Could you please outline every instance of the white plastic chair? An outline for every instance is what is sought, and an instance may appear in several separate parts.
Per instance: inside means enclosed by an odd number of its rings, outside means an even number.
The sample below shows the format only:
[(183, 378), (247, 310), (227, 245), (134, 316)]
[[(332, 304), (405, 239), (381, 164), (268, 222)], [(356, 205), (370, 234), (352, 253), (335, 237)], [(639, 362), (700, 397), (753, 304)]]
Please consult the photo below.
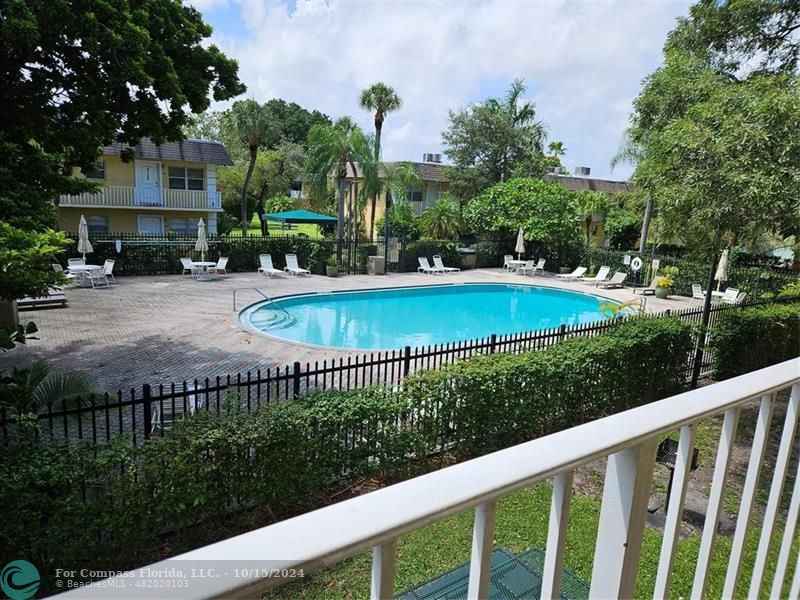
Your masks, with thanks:
[(228, 257), (220, 257), (216, 265), (208, 269), (208, 272), (219, 276), (222, 275), (227, 275), (226, 267), (228, 261)]
[(537, 271), (542, 271), (546, 261), (544, 258), (540, 258), (534, 266), (533, 261), (527, 261), (525, 265), (519, 269), (524, 276), (529, 270), (531, 276), (535, 276)]
[(198, 275), (199, 269), (194, 266), (190, 258), (181, 258), (180, 260), (183, 268), (182, 275), (184, 276), (188, 273), (193, 279)]
[(69, 258), (68, 261), (68, 268), (71, 266), (82, 266), (86, 263), (85, 262), (83, 258)]
[(56, 273), (61, 273), (65, 277), (69, 283), (74, 283), (75, 278), (76, 280), (76, 275), (69, 273), (64, 271), (63, 267), (59, 263), (54, 263), (50, 265)]
[(692, 284), (691, 288), (692, 292), (691, 302), (699, 301), (702, 304), (705, 300), (705, 294), (701, 284)]
[(294, 276), (301, 275), (309, 275), (311, 274), (309, 270), (301, 268), (298, 263), (298, 260), (296, 254), (286, 254), (285, 257), (287, 266), (283, 270), (288, 272)]
[(445, 266), (442, 259), (441, 255), (434, 255), (433, 258), (434, 264), (434, 268), (442, 271), (445, 273), (450, 273), (459, 272), (461, 268), (449, 267)]
[(115, 262), (113, 259), (106, 259), (104, 263), (103, 267), (106, 277), (110, 279), (111, 281), (115, 283), (115, 278), (113, 274), (113, 269)]
[(511, 270), (511, 266), (509, 263), (514, 260), (512, 255), (504, 255), (504, 257), (503, 268), (507, 270)]
[(430, 274), (442, 274), (445, 272), (442, 270), (431, 266), (427, 258), (428, 257), (418, 257), (418, 264), (419, 262), (418, 271), (419, 273)]
[(259, 267), (258, 272), (267, 277), (270, 278), (277, 275), (283, 277), (285, 274), (285, 272), (275, 268), (272, 261), (271, 254), (263, 254), (259, 256), (261, 266)]
[(93, 289), (98, 285), (104, 283), (106, 287), (109, 287), (109, 282), (107, 277), (105, 267), (99, 267), (86, 271), (86, 275), (89, 279)]

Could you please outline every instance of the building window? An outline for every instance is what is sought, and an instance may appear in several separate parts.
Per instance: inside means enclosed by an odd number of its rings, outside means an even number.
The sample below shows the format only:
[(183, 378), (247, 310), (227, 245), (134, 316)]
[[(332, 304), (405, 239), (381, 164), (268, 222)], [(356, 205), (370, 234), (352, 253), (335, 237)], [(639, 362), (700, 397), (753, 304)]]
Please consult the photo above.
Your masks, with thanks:
[(204, 190), (204, 170), (201, 168), (169, 167), (168, 173), (169, 175), (169, 188), (179, 190)]
[(422, 191), (414, 190), (409, 190), (409, 196), (411, 201), (414, 202), (422, 202), (423, 198)]
[(99, 160), (90, 168), (85, 171), (84, 174), (87, 179), (105, 180), (105, 164), (103, 160)]
[(198, 228), (198, 220), (191, 218), (174, 218), (169, 220), (169, 232), (171, 233), (187, 235), (196, 235)]
[(90, 216), (87, 220), (87, 224), (88, 232), (90, 236), (109, 233), (109, 224), (108, 217), (100, 216)]

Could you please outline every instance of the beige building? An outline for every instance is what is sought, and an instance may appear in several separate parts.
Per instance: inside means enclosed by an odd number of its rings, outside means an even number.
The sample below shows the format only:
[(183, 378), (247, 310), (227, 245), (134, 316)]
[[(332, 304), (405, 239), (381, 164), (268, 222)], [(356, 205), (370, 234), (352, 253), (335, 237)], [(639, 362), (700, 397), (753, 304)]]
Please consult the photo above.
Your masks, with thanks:
[[(424, 162), (401, 161), (383, 163), (386, 167), (391, 168), (401, 164), (408, 164), (415, 167), (420, 177), (421, 183), (408, 189), (407, 196), (416, 214), (420, 215), (427, 208), (438, 201), (441, 195), (448, 190), (449, 186), (444, 167), (441, 163), (440, 155), (426, 155)], [(348, 174), (346, 182), (345, 199), (345, 209), (349, 212), (354, 194), (357, 194), (363, 179), (360, 171), (354, 175), (348, 166)], [(386, 195), (383, 191), (376, 199), (374, 222), (378, 221), (386, 212)], [(361, 222), (367, 229), (370, 222), (372, 210), (372, 204), (369, 200), (364, 207), (361, 217)], [(383, 233), (376, 231), (375, 236), (380, 237)], [(380, 177), (385, 178), (385, 172), (380, 172)]]
[(104, 148), (102, 157), (93, 171), (84, 174), (76, 173), (103, 184), (99, 191), (74, 195), (62, 195), (57, 201), (61, 229), (68, 232), (77, 232), (80, 216), (84, 214), (92, 235), (120, 233), (146, 234), (195, 233), (200, 217), (207, 222), (209, 233), (216, 233), (217, 216), (221, 211), (221, 195), (217, 188), (217, 167), (234, 164), (224, 146), (217, 142), (193, 140), (156, 145), (148, 140), (144, 140), (133, 149), (133, 158), (127, 162), (122, 159), (122, 154), (128, 147), (121, 144), (113, 144)]

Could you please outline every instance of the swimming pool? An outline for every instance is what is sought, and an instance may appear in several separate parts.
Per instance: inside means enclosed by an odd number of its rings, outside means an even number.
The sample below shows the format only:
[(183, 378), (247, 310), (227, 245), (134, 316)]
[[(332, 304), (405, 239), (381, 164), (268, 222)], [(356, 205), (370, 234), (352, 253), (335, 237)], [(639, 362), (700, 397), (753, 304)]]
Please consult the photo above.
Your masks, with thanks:
[(291, 296), (252, 305), (241, 312), (240, 319), (248, 327), (271, 336), (289, 341), (322, 346), (350, 349), (389, 349), (447, 343), (456, 341), (556, 327), (562, 324), (573, 325), (600, 320), (603, 316), (599, 308), (607, 299), (588, 294), (527, 285), (495, 284), (453, 284), (443, 285), (310, 294)]

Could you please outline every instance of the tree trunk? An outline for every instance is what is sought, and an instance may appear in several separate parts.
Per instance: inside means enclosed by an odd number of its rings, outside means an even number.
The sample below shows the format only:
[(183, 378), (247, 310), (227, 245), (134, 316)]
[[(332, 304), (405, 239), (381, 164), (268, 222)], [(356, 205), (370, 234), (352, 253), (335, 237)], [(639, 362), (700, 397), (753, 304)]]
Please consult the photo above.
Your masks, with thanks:
[(0, 300), (0, 328), (15, 329), (19, 323), (19, 318), (16, 301)]
[(340, 174), (337, 185), (338, 189), (337, 231), (337, 264), (342, 265), (342, 246), (344, 235), (344, 179)]
[[(375, 216), (377, 196), (377, 191), (372, 193), (371, 202), (371, 208), (369, 228), (369, 239), (371, 243), (374, 239), (374, 232)], [(375, 153), (376, 164), (380, 159), (380, 150), (382, 126), (382, 122), (376, 116), (375, 123), (376, 138)]]
[(588, 215), (585, 217), (586, 237), (586, 245), (587, 249), (589, 248), (590, 244), (590, 236), (591, 238), (590, 232), (592, 220), (592, 215)]
[(250, 160), (242, 190), (241, 199), (241, 228), (243, 237), (246, 236), (249, 226), (247, 204), (247, 194), (256, 162), (258, 147), (253, 145), (249, 150), (250, 154)]
[(710, 319), (710, 312), (712, 295), (717, 259), (717, 244), (716, 242), (711, 253), (710, 269), (706, 288), (701, 321), (701, 325), (694, 357), (691, 384), (691, 389), (696, 389), (702, 366), (702, 361), (707, 335), (707, 330)]
[(648, 196), (644, 214), (639, 247), (639, 254), (643, 255), (646, 249), (646, 246), (649, 233), (649, 229), (652, 217), (653, 207), (653, 202), (652, 193), (648, 193)]

